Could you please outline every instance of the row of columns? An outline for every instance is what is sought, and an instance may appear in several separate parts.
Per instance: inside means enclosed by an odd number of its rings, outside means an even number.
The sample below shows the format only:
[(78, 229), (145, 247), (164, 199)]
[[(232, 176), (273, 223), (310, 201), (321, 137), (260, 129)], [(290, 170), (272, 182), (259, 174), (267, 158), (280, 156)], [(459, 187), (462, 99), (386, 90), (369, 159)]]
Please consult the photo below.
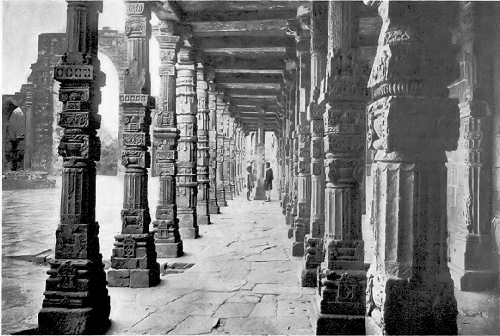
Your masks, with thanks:
[[(285, 115), (282, 121), (284, 148), (282, 156), (282, 207), (292, 244), (292, 255), (304, 257), (301, 279), (302, 286), (318, 287), (315, 305), (316, 334), (362, 334), (368, 333), (411, 334), (452, 334), (457, 332), (456, 319), (457, 311), (452, 282), (447, 264), (446, 182), (445, 151), (456, 149), (458, 133), (458, 106), (448, 96), (447, 86), (455, 74), (449, 29), (443, 29), (449, 22), (452, 4), (425, 4), (378, 1), (365, 4), (377, 8), (382, 22), (377, 52), (372, 67), (361, 60), (358, 32), (361, 2), (313, 1), (307, 10), (302, 9), (288, 28), (297, 41), (297, 57), (287, 69), (285, 81)], [(365, 244), (374, 245), (375, 256), (364, 258)], [(362, 236), (362, 225), (370, 226), (374, 241)], [(365, 183), (365, 175), (371, 175), (370, 183)], [(374, 156), (373, 162), (366, 162), (365, 158)]]
[[(116, 235), (107, 282), (109, 286), (136, 287), (149, 287), (159, 283), (160, 268), (156, 258), (179, 257), (184, 253), (182, 238), (199, 238), (199, 225), (210, 224), (210, 215), (220, 213), (220, 209), (242, 189), (245, 131), (232, 114), (223, 92), (216, 90), (213, 72), (207, 71), (200, 56), (191, 45), (189, 27), (170, 21), (163, 21), (153, 30), (160, 47), (160, 94), (157, 102), (150, 94), (149, 43), (152, 33), (150, 4), (143, 1), (126, 1), (127, 16), (125, 27), (128, 66), (124, 74), (124, 89), (120, 96), (120, 122), (121, 162), (125, 169), (121, 233)], [(100, 118), (97, 113), (100, 100), (100, 88), (104, 83), (104, 75), (100, 70), (98, 57), (98, 16), (103, 2), (68, 0), (67, 39), (66, 52), (54, 72), (55, 79), (61, 83), (60, 98), (64, 107), (58, 124), (65, 130), (58, 150), (64, 161), (62, 181), (61, 220), (56, 233), (57, 241), (54, 261), (48, 274), (43, 308), (39, 314), (39, 332), (63, 334), (103, 333), (109, 324), (110, 303), (106, 287), (106, 275), (99, 250), (98, 225), (95, 219), (95, 161), (99, 160), (100, 142), (96, 132), (100, 125)], [(148, 201), (148, 170), (152, 163), (159, 178), (159, 200), (155, 210), (153, 225), (155, 230), (150, 231), (151, 216)], [(151, 136), (149, 130), (152, 123), (153, 129), (154, 158), (150, 157)], [(153, 118), (150, 111), (156, 107), (157, 113)]]

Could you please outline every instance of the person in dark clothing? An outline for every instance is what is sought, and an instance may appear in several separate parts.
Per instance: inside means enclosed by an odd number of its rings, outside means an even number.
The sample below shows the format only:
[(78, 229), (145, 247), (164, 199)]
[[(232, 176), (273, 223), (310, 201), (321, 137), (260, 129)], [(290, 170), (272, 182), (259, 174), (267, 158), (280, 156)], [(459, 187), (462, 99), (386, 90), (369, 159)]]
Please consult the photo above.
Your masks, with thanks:
[(273, 174), (273, 172), (269, 162), (266, 162), (266, 167), (264, 183), (264, 189), (266, 193), (266, 202), (270, 202), (271, 201), (270, 196), (272, 188)]
[(247, 173), (247, 200), (250, 201), (250, 196), (254, 187), (255, 177), (253, 173), (252, 166), (250, 165), (246, 167)]

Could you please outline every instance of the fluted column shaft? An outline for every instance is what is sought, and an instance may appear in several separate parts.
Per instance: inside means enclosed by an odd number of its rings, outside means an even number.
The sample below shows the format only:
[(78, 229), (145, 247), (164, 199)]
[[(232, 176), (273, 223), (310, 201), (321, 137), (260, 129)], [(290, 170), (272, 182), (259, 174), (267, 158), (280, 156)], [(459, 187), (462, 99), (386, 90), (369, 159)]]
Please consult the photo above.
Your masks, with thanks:
[(217, 181), (217, 132), (217, 101), (215, 89), (215, 85), (213, 81), (214, 74), (210, 72), (208, 96), (209, 118), (209, 180), (210, 184), (209, 189), (209, 210), (210, 214), (216, 214), (220, 213), (220, 210), (218, 202)]
[(150, 165), (150, 155), (148, 151), (150, 144), (151, 109), (154, 108), (154, 101), (150, 94), (149, 55), (149, 41), (151, 34), (151, 27), (149, 22), (151, 14), (149, 5), (145, 2), (127, 1), (127, 18), (125, 26), (125, 31), (127, 38), (127, 54), (128, 66), (124, 79), (124, 93), (119, 95), (122, 108), (121, 122), (123, 131), (121, 140), (123, 148), (121, 155), (122, 163), (125, 168), (123, 209), (121, 213), (122, 223), (121, 234), (115, 236), (115, 246), (112, 251), (111, 264), (111, 269), (108, 273), (108, 282), (110, 286), (141, 287), (155, 286), (159, 281), (159, 266), (156, 260), (156, 254), (153, 233), (149, 231), (150, 217), (148, 201), (148, 169)]
[(202, 63), (198, 63), (197, 68), (197, 98), (198, 106), (197, 121), (198, 129), (197, 134), (198, 138), (197, 151), (197, 174), (198, 188), (197, 211), (197, 216), (198, 224), (210, 224), (209, 205), (209, 132), (209, 120), (208, 97), (208, 84), (205, 78), (205, 71)]
[(456, 102), (448, 98), (447, 85), (457, 76), (453, 53), (449, 25), (453, 23), (456, 3), (436, 3), (392, 2), (384, 1), (377, 4), (382, 23), (378, 47), (368, 86), (372, 93), (372, 102), (368, 107), (368, 145), (376, 151), (372, 167), (373, 189), (373, 204), (370, 217), (376, 239), (375, 260), (369, 272), (366, 297), (369, 333), (392, 334), (457, 334), (457, 308), (447, 261), (446, 177), (445, 151), (456, 150), (459, 131), (459, 114)]
[(100, 141), (95, 131), (100, 127), (100, 117), (97, 113), (101, 97), (100, 88), (104, 83), (104, 76), (100, 69), (100, 63), (97, 57), (98, 45), (98, 16), (102, 9), (102, 1), (83, 2), (79, 1), (68, 1), (66, 38), (67, 44), (65, 53), (60, 62), (54, 69), (54, 79), (60, 82), (59, 98), (63, 105), (58, 125), (64, 128), (58, 151), (63, 160), (60, 220), (56, 233), (55, 258), (50, 264), (42, 308), (38, 315), (38, 331), (44, 334), (91, 334), (104, 333), (109, 326), (110, 300), (106, 287), (106, 277), (99, 247), (99, 226), (95, 219), (96, 174), (95, 161), (100, 160)]
[(180, 37), (175, 35), (175, 23), (170, 21), (162, 21), (159, 27), (155, 32), (155, 36), (159, 43), (160, 51), (160, 94), (156, 118), (154, 122), (153, 134), (154, 162), (155, 171), (159, 176), (159, 199), (156, 211), (154, 225), (156, 229), (155, 236), (155, 243), (158, 256), (163, 258), (170, 257), (180, 257), (183, 253), (183, 245), (179, 232), (177, 212), (176, 187), (176, 174), (177, 142), (179, 135), (176, 117), (176, 88), (175, 67), (178, 44)]
[[(256, 171), (255, 173), (257, 181), (255, 188), (256, 188), (254, 200), (265, 200), (264, 182), (265, 166), (265, 131), (262, 122), (261, 122), (258, 129), (256, 133), (255, 152), (255, 157)], [(263, 117), (260, 118), (263, 119)]]

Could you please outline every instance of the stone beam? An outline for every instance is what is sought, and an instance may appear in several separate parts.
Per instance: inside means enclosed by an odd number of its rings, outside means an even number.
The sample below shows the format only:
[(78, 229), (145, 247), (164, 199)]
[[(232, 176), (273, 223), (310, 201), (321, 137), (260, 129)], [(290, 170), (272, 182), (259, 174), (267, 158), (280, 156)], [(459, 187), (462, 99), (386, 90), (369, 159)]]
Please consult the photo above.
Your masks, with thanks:
[(287, 19), (268, 19), (266, 20), (234, 21), (210, 21), (190, 22), (192, 29), (194, 35), (199, 37), (208, 36), (282, 36), (286, 36), (285, 32), (287, 25)]
[(216, 69), (222, 68), (227, 69), (241, 69), (264, 70), (274, 70), (278, 69), (280, 70), (285, 68), (285, 64), (282, 58), (272, 58), (266, 57), (262, 58), (248, 57), (223, 56), (207, 55), (204, 59), (207, 66)]

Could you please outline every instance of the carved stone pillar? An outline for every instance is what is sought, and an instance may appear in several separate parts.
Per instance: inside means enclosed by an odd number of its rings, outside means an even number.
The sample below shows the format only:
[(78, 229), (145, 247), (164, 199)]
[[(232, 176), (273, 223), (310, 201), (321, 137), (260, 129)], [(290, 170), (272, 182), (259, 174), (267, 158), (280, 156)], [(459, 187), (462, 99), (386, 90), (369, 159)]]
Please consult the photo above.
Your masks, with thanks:
[(232, 118), (229, 111), (230, 104), (228, 103), (225, 107), (223, 115), (224, 123), (224, 178), (224, 184), (225, 194), (226, 200), (233, 200), (233, 194), (231, 186), (232, 184), (232, 174), (231, 170), (232, 162), (232, 145), (231, 147), (232, 139)]
[(196, 84), (197, 90), (197, 98), (198, 106), (197, 123), (198, 129), (197, 134), (198, 138), (197, 163), (198, 197), (197, 202), (197, 216), (198, 224), (210, 224), (209, 205), (209, 133), (208, 135), (209, 125), (208, 92), (207, 93), (208, 84), (205, 78), (205, 73), (203, 65), (200, 61), (197, 65), (197, 80)]
[(317, 334), (335, 333), (341, 326), (344, 334), (365, 334), (365, 301), (366, 275), (363, 256), (363, 242), (361, 232), (361, 191), (364, 167), (364, 118), (366, 103), (368, 99), (366, 86), (369, 68), (360, 63), (357, 43), (358, 11), (360, 4), (352, 2), (330, 2), (328, 10), (328, 48), (326, 86), (321, 103), (325, 105), (324, 116), (325, 173), (326, 177), (325, 194), (325, 226), (324, 239), (325, 261), (321, 267), (316, 306), (317, 312), (315, 328)]
[(223, 100), (223, 93), (217, 93), (216, 98), (216, 105), (217, 127), (217, 190), (218, 194), (217, 197), (219, 206), (227, 207), (226, 195), (224, 185), (225, 174), (224, 167), (224, 163), (225, 159), (224, 154), (224, 122), (225, 120), (223, 116), (226, 104)]
[(100, 141), (95, 132), (100, 126), (100, 117), (97, 113), (101, 97), (100, 88), (104, 83), (104, 75), (100, 70), (100, 64), (97, 57), (98, 45), (97, 35), (99, 14), (102, 10), (102, 1), (68, 1), (66, 38), (67, 42), (66, 51), (61, 61), (54, 69), (54, 79), (60, 82), (59, 100), (64, 104), (58, 123), (64, 131), (58, 150), (63, 159), (60, 223), (56, 231), (55, 259), (50, 264), (42, 308), (38, 315), (38, 331), (43, 334), (93, 334), (104, 333), (109, 326), (110, 300), (106, 286), (106, 278), (99, 248), (99, 226), (95, 219), (96, 170), (94, 162), (100, 159)]
[(150, 109), (154, 107), (154, 101), (150, 94), (149, 59), (149, 39), (151, 34), (150, 17), (150, 9), (146, 2), (127, 1), (127, 18), (125, 26), (128, 48), (128, 68), (125, 75), (124, 93), (119, 95), (122, 108), (121, 122), (123, 127), (122, 140), (123, 149), (121, 154), (122, 164), (125, 168), (123, 209), (121, 213), (122, 223), (122, 233), (116, 236), (111, 259), (111, 268), (108, 272), (108, 282), (110, 286), (137, 287), (147, 287), (156, 285), (159, 281), (159, 265), (156, 261), (156, 255), (153, 232), (149, 232), (150, 216), (148, 202), (148, 169), (150, 165), (150, 155), (148, 151), (150, 143), (149, 127), (151, 123)]
[(192, 49), (189, 41), (185, 37), (178, 53), (176, 68), (177, 72), (176, 85), (176, 111), (178, 127), (180, 134), (178, 149), (177, 153), (178, 157), (177, 166), (178, 170), (177, 179), (177, 198), (179, 223), (182, 238), (190, 238), (194, 239), (199, 237), (199, 230), (197, 220), (197, 189), (198, 187), (196, 169), (197, 163), (197, 114), (196, 79), (195, 66)]
[[(296, 120), (295, 116), (296, 94), (296, 86), (295, 75), (292, 70), (291, 62), (287, 62), (288, 67), (285, 78), (286, 80), (288, 90), (287, 109), (288, 118), (287, 122), (288, 146), (286, 150), (288, 154), (287, 169), (288, 180), (287, 191), (287, 200), (285, 212), (286, 223), (289, 227), (288, 232), (288, 238), (292, 238), (293, 234), (293, 209), (295, 209), (295, 174), (296, 170), (295, 168), (296, 164), (295, 133)], [(295, 65), (294, 61), (292, 65)]]
[(450, 86), (450, 96), (459, 100), (460, 118), (460, 136), (457, 151), (447, 153), (448, 161), (448, 200), (447, 204), (449, 228), (450, 271), (456, 287), (466, 291), (491, 289), (495, 287), (498, 271), (495, 267), (491, 233), (491, 210), (490, 205), (492, 201), (491, 186), (491, 149), (490, 135), (492, 131), (492, 87), (492, 68), (491, 46), (494, 42), (489, 36), (496, 36), (491, 33), (493, 20), (489, 19), (492, 8), (487, 5), (474, 2), (459, 2), (458, 28), (456, 32), (456, 42), (459, 46), (460, 78)]
[(155, 231), (155, 243), (158, 256), (164, 258), (179, 257), (183, 255), (183, 246), (179, 231), (177, 214), (176, 191), (176, 166), (177, 142), (179, 135), (176, 118), (176, 101), (175, 94), (176, 90), (175, 65), (179, 36), (175, 36), (175, 22), (162, 21), (159, 27), (155, 32), (155, 36), (159, 43), (160, 51), (160, 98), (153, 130), (154, 164), (155, 170), (159, 177), (159, 199), (154, 222)]
[(325, 102), (323, 98), (319, 103), (319, 93), (326, 66), (327, 36), (327, 22), (328, 2), (322, 1), (317, 1), (312, 3), (311, 32), (311, 101), (308, 107), (308, 119), (310, 123), (311, 141), (310, 151), (311, 155), (311, 196), (310, 233), (305, 238), (305, 262), (301, 277), (301, 282), (302, 286), (311, 287), (315, 287), (317, 282), (317, 269), (323, 259), (323, 247), (322, 240), (324, 233), (324, 213), (325, 205), (324, 198), (325, 194), (324, 159), (323, 132), (323, 115), (325, 108)]
[(377, 2), (379, 14), (383, 21), (378, 48), (368, 85), (372, 92), (373, 101), (368, 107), (368, 145), (377, 150), (372, 167), (373, 189), (373, 204), (370, 218), (376, 239), (375, 258), (368, 275), (367, 294), (367, 334), (457, 334), (457, 308), (447, 261), (446, 175), (445, 150), (456, 150), (459, 127), (459, 114), (456, 102), (448, 98), (447, 85), (456, 77), (448, 26), (454, 18), (455, 3)]
[[(309, 71), (310, 64), (309, 57), (309, 35), (307, 30), (299, 27), (296, 34), (297, 46), (297, 53), (299, 62), (298, 81), (298, 109), (297, 146), (297, 152), (298, 156), (297, 167), (297, 176), (296, 180), (297, 186), (297, 193), (296, 216), (294, 219), (294, 225), (292, 251), (293, 256), (304, 256), (304, 243), (305, 235), (309, 233), (310, 218), (311, 188), (310, 159), (310, 125), (307, 120), (306, 109), (308, 105), (310, 80)], [(303, 20), (307, 21), (307, 14), (299, 20), (299, 23)], [(299, 26), (307, 26), (307, 22), (303, 22)]]
[(216, 181), (217, 173), (217, 101), (215, 89), (215, 85), (213, 80), (214, 74), (212, 71), (209, 75), (209, 89), (208, 93), (209, 109), (209, 179), (210, 183), (209, 190), (209, 214), (219, 214), (220, 210), (217, 197), (217, 185)]
[[(255, 158), (256, 158), (255, 162), (256, 166), (256, 179), (257, 179), (255, 195), (254, 200), (266, 200), (264, 186), (265, 162), (265, 133), (262, 122), (257, 131), (256, 138)], [(263, 117), (260, 118), (262, 121)]]

